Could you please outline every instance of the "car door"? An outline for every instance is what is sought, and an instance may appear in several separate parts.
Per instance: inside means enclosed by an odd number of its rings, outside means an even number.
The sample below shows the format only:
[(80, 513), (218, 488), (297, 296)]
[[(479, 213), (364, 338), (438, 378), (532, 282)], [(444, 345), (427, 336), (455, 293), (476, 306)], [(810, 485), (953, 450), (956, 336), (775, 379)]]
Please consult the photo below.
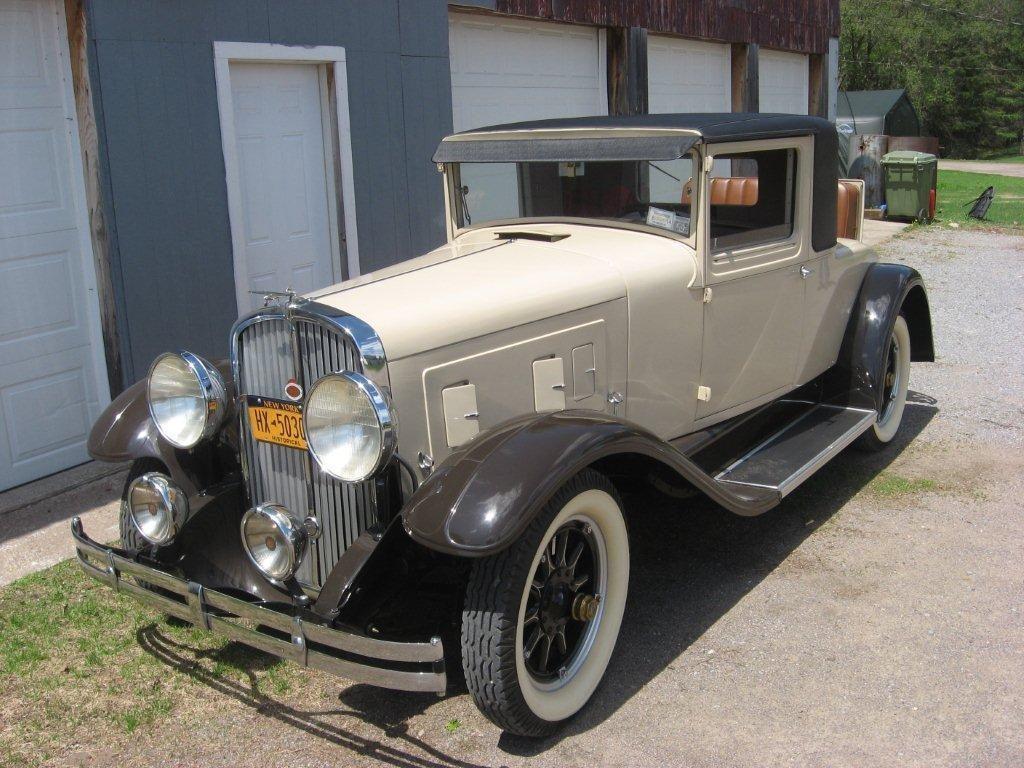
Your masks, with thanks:
[(781, 395), (793, 386), (801, 350), (806, 266), (809, 250), (808, 230), (810, 198), (811, 141), (810, 137), (712, 145), (715, 168), (728, 164), (730, 176), (705, 178), (702, 208), (703, 217), (705, 292), (701, 369), (696, 418), (711, 422)]

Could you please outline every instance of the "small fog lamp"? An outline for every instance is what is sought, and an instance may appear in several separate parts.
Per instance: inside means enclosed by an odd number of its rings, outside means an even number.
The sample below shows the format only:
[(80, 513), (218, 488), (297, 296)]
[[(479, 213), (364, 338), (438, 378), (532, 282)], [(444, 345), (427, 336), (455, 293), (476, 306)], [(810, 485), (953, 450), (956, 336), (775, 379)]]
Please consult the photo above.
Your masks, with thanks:
[(177, 534), (187, 515), (188, 509), (187, 495), (165, 476), (159, 473), (153, 472), (142, 475), (130, 484), (127, 497), (131, 522), (140, 535), (149, 543), (160, 546), (169, 543)]
[(260, 572), (272, 581), (280, 583), (294, 575), (305, 554), (309, 537), (306, 527), (284, 507), (273, 503), (266, 503), (247, 511), (241, 520), (241, 533), (243, 548), (252, 562)]

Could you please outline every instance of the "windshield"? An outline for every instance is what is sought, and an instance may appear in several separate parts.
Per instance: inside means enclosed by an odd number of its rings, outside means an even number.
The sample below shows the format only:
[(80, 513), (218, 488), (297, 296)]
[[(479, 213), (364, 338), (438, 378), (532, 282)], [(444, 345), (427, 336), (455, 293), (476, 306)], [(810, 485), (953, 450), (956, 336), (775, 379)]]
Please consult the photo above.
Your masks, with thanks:
[(468, 163), (456, 164), (455, 202), (459, 227), (478, 226), (493, 221), (523, 218), (582, 218), (649, 226), (688, 238), (691, 232), (691, 194), (694, 163), (691, 155), (677, 160), (663, 161)]

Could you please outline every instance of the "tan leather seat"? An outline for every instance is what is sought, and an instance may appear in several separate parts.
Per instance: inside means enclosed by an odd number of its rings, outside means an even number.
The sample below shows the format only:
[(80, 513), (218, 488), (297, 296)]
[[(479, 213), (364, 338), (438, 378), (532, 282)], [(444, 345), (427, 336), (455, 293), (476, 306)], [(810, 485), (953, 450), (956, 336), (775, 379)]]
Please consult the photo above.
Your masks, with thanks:
[[(711, 185), (711, 205), (749, 206), (756, 205), (758, 198), (758, 177), (712, 177), (710, 181)], [(692, 196), (692, 178), (684, 187), (681, 202), (685, 205), (690, 204)]]
[[(711, 205), (755, 206), (758, 199), (758, 179), (754, 177), (714, 177), (710, 179), (711, 187)], [(860, 207), (861, 185), (855, 181), (841, 179), (838, 183), (837, 212), (837, 238), (856, 239), (858, 234)], [(693, 180), (689, 179), (684, 187), (681, 202), (685, 205), (691, 204)]]
[(856, 239), (859, 222), (861, 185), (855, 182), (841, 179), (838, 183), (837, 214), (837, 238)]

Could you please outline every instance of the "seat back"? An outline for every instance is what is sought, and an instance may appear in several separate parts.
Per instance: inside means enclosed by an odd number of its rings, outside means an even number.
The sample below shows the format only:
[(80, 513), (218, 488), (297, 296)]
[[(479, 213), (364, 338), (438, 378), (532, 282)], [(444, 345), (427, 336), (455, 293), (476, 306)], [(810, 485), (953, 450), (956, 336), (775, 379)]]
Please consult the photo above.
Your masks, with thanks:
[(862, 208), (864, 182), (860, 180), (840, 179), (838, 183), (837, 212), (837, 238), (859, 239), (861, 235), (862, 217), (863, 213)]
[[(758, 177), (711, 177), (710, 182), (711, 205), (751, 206), (756, 205), (758, 198)], [(687, 205), (691, 204), (693, 180), (691, 178), (684, 187), (681, 200), (682, 204)]]
[[(837, 237), (856, 240), (861, 238), (863, 215), (864, 185), (863, 180), (847, 179), (840, 179), (838, 183), (837, 212)], [(711, 177), (710, 182), (711, 205), (740, 206), (755, 206), (758, 200), (758, 179), (754, 177)], [(683, 188), (681, 203), (685, 205), (691, 204), (692, 199), (693, 179), (689, 179)]]

